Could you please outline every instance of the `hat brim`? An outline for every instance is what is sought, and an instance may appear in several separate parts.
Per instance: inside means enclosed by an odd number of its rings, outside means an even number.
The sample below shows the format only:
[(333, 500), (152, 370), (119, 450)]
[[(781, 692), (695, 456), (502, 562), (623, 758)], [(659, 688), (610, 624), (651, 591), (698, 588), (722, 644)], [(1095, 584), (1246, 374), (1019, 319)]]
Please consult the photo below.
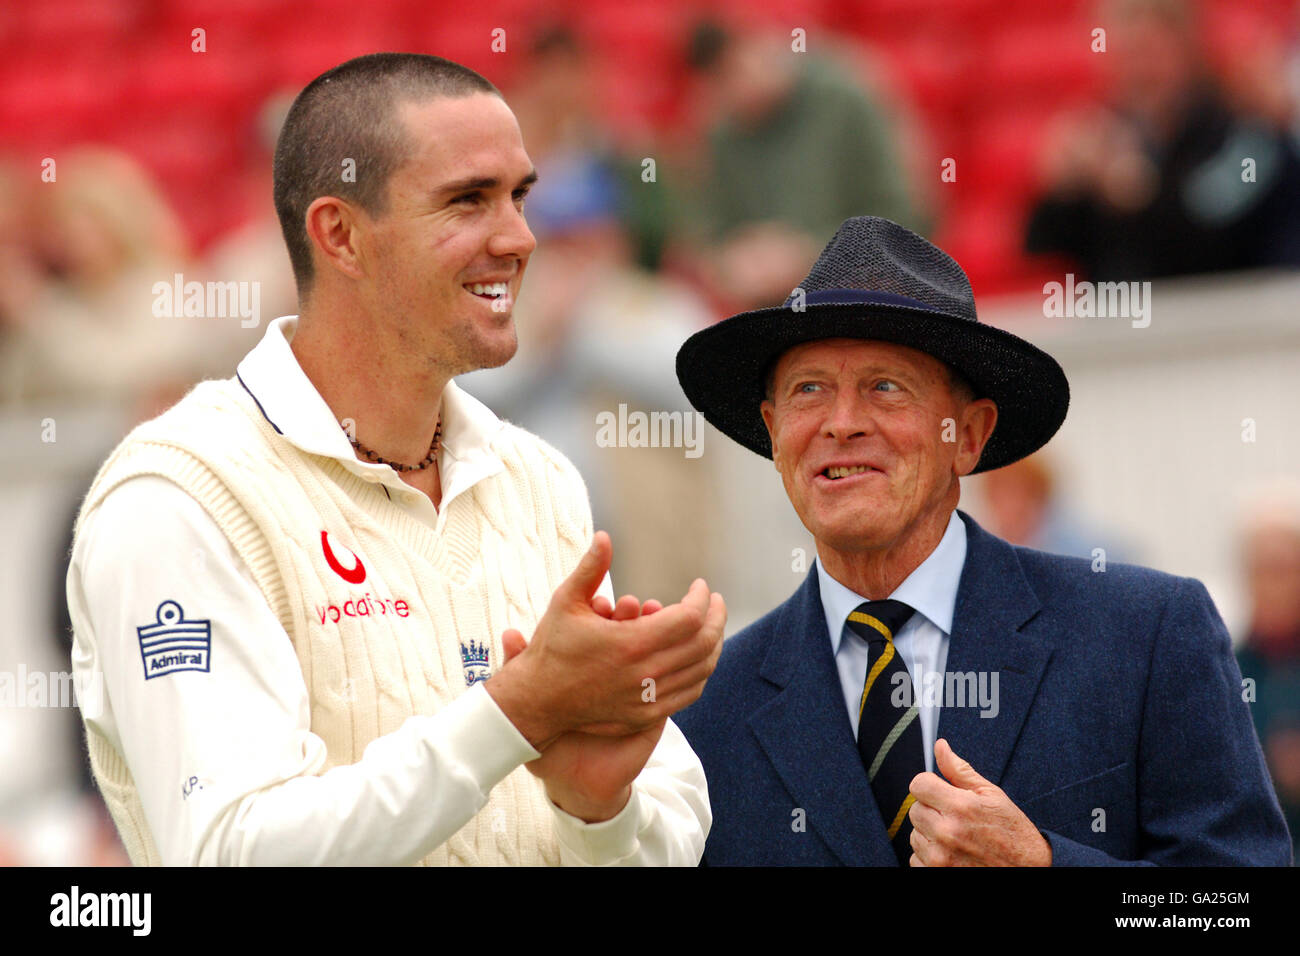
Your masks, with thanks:
[(693, 334), (679, 349), (676, 364), (678, 378), (688, 400), (710, 423), (744, 447), (771, 459), (771, 442), (760, 412), (767, 370), (788, 348), (805, 342), (830, 338), (850, 338), (882, 341), (918, 349), (951, 366), (970, 382), (979, 397), (990, 397), (998, 407), (998, 422), (972, 474), (1000, 468), (1028, 455), (1045, 445), (1064, 422), (1069, 403), (1069, 382), (1057, 361), (1029, 342), (996, 327), (940, 312), (903, 306), (835, 303), (809, 305), (802, 312), (782, 306), (741, 313)]

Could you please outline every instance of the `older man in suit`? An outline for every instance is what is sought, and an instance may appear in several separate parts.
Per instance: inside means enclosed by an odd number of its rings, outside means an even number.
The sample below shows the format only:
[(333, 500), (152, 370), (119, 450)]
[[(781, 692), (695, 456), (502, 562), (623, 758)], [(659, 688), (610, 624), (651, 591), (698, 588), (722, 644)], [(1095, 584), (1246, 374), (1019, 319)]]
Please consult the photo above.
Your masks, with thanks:
[(775, 464), (794, 508), (816, 540), (818, 559), (800, 589), (785, 603), (729, 640), (703, 696), (679, 721), (706, 770), (714, 816), (704, 858), (708, 864), (806, 864), (919, 865), (1288, 864), (1290, 841), (1259, 749), (1225, 627), (1201, 583), (1134, 566), (1099, 565), (1009, 545), (957, 510), (961, 476), (1007, 465), (1046, 444), (1064, 420), (1070, 394), (1061, 366), (1032, 344), (978, 321), (969, 282), (956, 262), (924, 239), (885, 219), (846, 220), (786, 306), (743, 313), (691, 336), (678, 355), (678, 375), (690, 400), (718, 429)]

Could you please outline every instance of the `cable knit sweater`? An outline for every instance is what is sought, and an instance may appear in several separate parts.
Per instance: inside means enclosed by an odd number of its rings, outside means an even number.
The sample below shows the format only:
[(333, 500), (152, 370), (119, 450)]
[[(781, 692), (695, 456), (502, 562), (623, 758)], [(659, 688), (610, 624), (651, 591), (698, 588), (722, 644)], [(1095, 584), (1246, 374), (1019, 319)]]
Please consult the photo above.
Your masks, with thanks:
[[(559, 582), (573, 569), (591, 537), (591, 522), (584, 485), (575, 470), (543, 441), (507, 424), (492, 443), (506, 469), (450, 502), (441, 536), (393, 504), (383, 490), (325, 457), (306, 454), (278, 437), (250, 394), (232, 380), (203, 382), (169, 412), (134, 429), (101, 468), (83, 505), (77, 529), (122, 482), (139, 475), (164, 476), (192, 496), (217, 523), (247, 566), (292, 643), (310, 695), (311, 729), (328, 748), (325, 769), (358, 761), (369, 742), (394, 731), (411, 715), (434, 714), (470, 689), (466, 676), (476, 662), (475, 643), (488, 642), (490, 660), (504, 661), (499, 634), (510, 626), (531, 633)], [(541, 783), (519, 766), (491, 791), (488, 804), (456, 834), (425, 858), (424, 863), (557, 863), (559, 855), (551, 811)], [(114, 745), (91, 727), (88, 734), (92, 767), (131, 856), (136, 863), (160, 862), (129, 767)]]

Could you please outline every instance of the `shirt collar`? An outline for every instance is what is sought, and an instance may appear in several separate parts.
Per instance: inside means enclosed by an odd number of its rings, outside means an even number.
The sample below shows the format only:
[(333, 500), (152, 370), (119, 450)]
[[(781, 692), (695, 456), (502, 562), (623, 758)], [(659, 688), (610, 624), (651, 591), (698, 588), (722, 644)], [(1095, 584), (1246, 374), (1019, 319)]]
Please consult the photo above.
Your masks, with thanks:
[[(237, 366), (237, 379), (252, 396), (270, 424), (292, 444), (307, 453), (335, 459), (354, 474), (398, 488), (407, 488), (393, 468), (358, 459), (344, 430), (321, 395), (303, 371), (290, 346), (298, 324), (298, 316), (284, 316), (270, 323), (262, 339)], [(443, 487), (443, 504), (480, 480), (505, 469), (502, 461), (491, 445), (504, 424), (491, 410), (451, 381), (442, 392), (442, 439), (438, 461)]]
[[(967, 538), (965, 525), (954, 508), (942, 539), (930, 555), (889, 595), (889, 599), (901, 601), (909, 605), (948, 636), (951, 632), (958, 586), (966, 555)], [(821, 565), (819, 557), (816, 562), (820, 595), (834, 654), (837, 653), (848, 615), (867, 599), (856, 593), (829, 575)]]

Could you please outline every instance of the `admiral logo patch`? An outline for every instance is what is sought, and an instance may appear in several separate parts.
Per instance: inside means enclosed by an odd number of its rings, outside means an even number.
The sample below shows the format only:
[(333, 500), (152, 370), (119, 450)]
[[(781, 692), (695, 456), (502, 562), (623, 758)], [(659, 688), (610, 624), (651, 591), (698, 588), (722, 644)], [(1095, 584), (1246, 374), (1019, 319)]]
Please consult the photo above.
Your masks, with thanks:
[(461, 646), (461, 653), (467, 686), (472, 686), (476, 683), (487, 679), (490, 675), (490, 647), (483, 643), (476, 643), (472, 639), (467, 647), (462, 641)]
[(157, 607), (155, 623), (137, 628), (146, 680), (183, 670), (209, 671), (210, 659), (210, 620), (185, 620), (183, 611), (179, 603), (168, 599)]

